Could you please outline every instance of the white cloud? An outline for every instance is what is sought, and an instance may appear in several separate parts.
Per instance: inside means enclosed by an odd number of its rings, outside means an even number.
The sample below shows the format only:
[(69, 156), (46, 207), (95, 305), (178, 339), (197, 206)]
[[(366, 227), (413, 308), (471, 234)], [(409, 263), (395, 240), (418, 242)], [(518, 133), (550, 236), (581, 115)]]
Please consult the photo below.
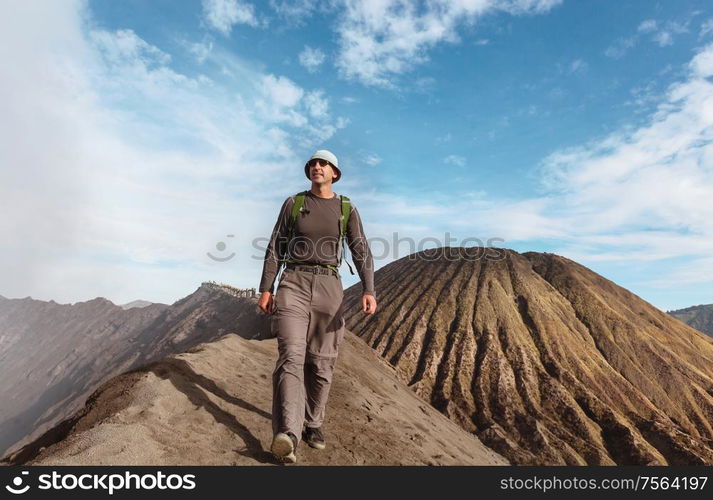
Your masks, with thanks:
[(205, 20), (209, 26), (226, 36), (230, 35), (233, 26), (237, 24), (246, 24), (255, 27), (261, 25), (255, 14), (255, 10), (253, 5), (239, 0), (202, 0), (203, 14)]
[(581, 59), (577, 59), (573, 61), (572, 62), (570, 66), (570, 72), (573, 73), (581, 72), (585, 71), (588, 66), (586, 62)]
[(438, 144), (450, 143), (452, 140), (452, 135), (450, 132), (446, 132), (444, 135), (438, 136), (435, 139), (435, 143)]
[(685, 33), (689, 31), (688, 27), (692, 19), (697, 13), (692, 13), (685, 21), (667, 21), (663, 23), (653, 19), (644, 20), (639, 25), (637, 29), (637, 33), (629, 37), (619, 38), (610, 46), (605, 51), (605, 56), (617, 59), (622, 57), (639, 42), (639, 37), (646, 34), (650, 35), (651, 40), (655, 42), (661, 47), (669, 46), (674, 43), (674, 35)]
[(323, 63), (325, 59), (325, 55), (320, 49), (316, 48), (312, 48), (306, 45), (303, 50), (299, 55), (299, 61), (301, 65), (305, 67), (308, 71), (312, 72), (316, 71), (319, 66)]
[(503, 206), (491, 212), (492, 228), (509, 228), (507, 223), (518, 219), (519, 215), (538, 218), (537, 231), (570, 241), (573, 246), (591, 244), (597, 248), (588, 257), (603, 259), (624, 260), (646, 255), (658, 259), (686, 256), (703, 257), (713, 252), (713, 204), (709, 202), (713, 188), (713, 84), (705, 79), (713, 73), (713, 44), (709, 44), (690, 60), (688, 78), (671, 86), (647, 125), (637, 129), (627, 129), (582, 146), (553, 153), (542, 164), (543, 183), (548, 195), (540, 199), (541, 206), (525, 205), (527, 210), (507, 205), (507, 212), (516, 215), (503, 218), (499, 213)]
[(367, 165), (374, 166), (382, 162), (382, 160), (378, 155), (374, 154), (370, 154), (364, 157), (364, 161)]
[(662, 31), (657, 33), (654, 37), (654, 39), (660, 47), (668, 46), (673, 44), (673, 38), (670, 32)]
[(324, 96), (324, 91), (320, 89), (309, 93), (305, 97), (305, 105), (309, 113), (312, 117), (324, 119), (328, 118), (328, 101)]
[(633, 110), (634, 113), (641, 113), (649, 110), (649, 106), (658, 104), (661, 100), (663, 96), (661, 91), (659, 89), (659, 82), (657, 79), (653, 79), (629, 90), (633, 99), (625, 101), (625, 105), (634, 107)]
[(654, 20), (644, 22), (646, 23), (650, 22), (653, 23), (648, 29), (641, 31), (641, 25), (639, 31), (647, 33), (652, 33), (652, 40), (657, 43), (660, 47), (671, 46), (674, 42), (674, 35), (676, 35), (689, 32), (688, 27), (691, 21), (691, 17), (685, 21), (667, 21), (662, 24), (658, 24)]
[(265, 75), (263, 78), (263, 89), (265, 93), (271, 101), (281, 107), (292, 107), (296, 105), (303, 96), (304, 91), (289, 79), (283, 76), (276, 77), (273, 75)]
[(706, 49), (699, 52), (691, 61), (689, 65), (690, 68), (694, 77), (699, 78), (707, 78), (713, 76), (713, 50), (710, 49), (711, 45), (709, 44)]
[(203, 41), (199, 42), (193, 42), (185, 40), (178, 40), (187, 49), (189, 53), (193, 55), (198, 63), (202, 65), (209, 55), (213, 48), (213, 42), (214, 41), (207, 37)]
[(427, 3), (421, 8), (408, 0), (389, 0), (365, 2), (356, 0), (343, 0), (345, 10), (338, 23), (339, 45), (339, 54), (336, 65), (343, 77), (358, 80), (367, 85), (393, 88), (399, 75), (428, 60), (428, 51), (438, 43), (459, 43), (458, 29), (461, 25), (472, 26), (477, 18), (489, 12), (504, 11), (514, 15), (542, 13), (559, 4), (561, 0), (483, 0), (479, 1), (465, 0), (437, 0)]
[(709, 18), (701, 24), (700, 30), (699, 33), (699, 37), (703, 37), (707, 35), (708, 33), (713, 32), (713, 18)]
[(683, 265), (677, 265), (668, 273), (662, 276), (658, 277), (642, 282), (642, 284), (664, 289), (674, 289), (681, 288), (686, 285), (695, 284), (703, 284), (710, 283), (713, 275), (713, 258), (709, 257), (702, 257), (704, 258), (695, 259)]
[(314, 1), (308, 0), (270, 0), (270, 6), (274, 9), (276, 13), (289, 17), (307, 17), (311, 15), (316, 6)]
[(256, 113), (264, 119), (279, 124), (284, 124), (294, 128), (293, 134), (295, 142), (299, 142), (303, 134), (306, 141), (314, 140), (325, 141), (331, 137), (337, 130), (347, 126), (348, 120), (343, 117), (332, 118), (329, 112), (329, 100), (322, 89), (317, 89), (307, 92), (288, 78), (283, 76), (278, 77), (269, 74), (262, 76), (259, 89), (260, 95), (255, 98), (253, 103)]
[(171, 56), (165, 53), (156, 47), (149, 44), (137, 36), (132, 30), (120, 29), (114, 33), (110, 33), (105, 31), (94, 31), (90, 34), (96, 47), (102, 51), (107, 62), (114, 66), (119, 65), (130, 65), (133, 67), (141, 66), (145, 68), (169, 64)]
[(605, 56), (616, 59), (622, 58), (629, 50), (635, 46), (637, 42), (637, 38), (634, 36), (630, 37), (625, 37), (619, 38), (610, 46), (605, 50)]
[(422, 93), (426, 93), (433, 90), (435, 87), (437, 82), (435, 78), (429, 76), (415, 78), (411, 80), (411, 87), (414, 91)]
[[(260, 259), (253, 260), (252, 238), (267, 236), (265, 228), (272, 227), (282, 197), (271, 188), (278, 178), (285, 191), (300, 190), (306, 181), (300, 168), (305, 156), (349, 122), (346, 118), (331, 116), (322, 90), (303, 89), (282, 76), (265, 74), (215, 45), (206, 53), (203, 67), (225, 68), (225, 78), (219, 82), (202, 75), (189, 76), (172, 69), (173, 57), (163, 50), (146, 42), (131, 30), (108, 31), (96, 27), (83, 1), (66, 0), (48, 3), (20, 2), (12, 6), (12, 15), (0, 11), (0, 57), (14, 69), (0, 78), (0, 197), (12, 210), (0, 219), (0, 232), (13, 237), (4, 239), (0, 255), (3, 295), (70, 302), (104, 296), (120, 304), (138, 298), (169, 303), (193, 291), (203, 280), (212, 279), (250, 288), (259, 280)], [(254, 105), (261, 99), (268, 109), (290, 111), (310, 118), (307, 127), (297, 127), (279, 115), (262, 114)], [(222, 240), (238, 257), (220, 265), (205, 256)]]
[(657, 21), (652, 19), (651, 19), (643, 21), (639, 24), (637, 31), (639, 32), (648, 33), (656, 30), (657, 26)]
[(583, 59), (579, 58), (573, 60), (567, 64), (557, 63), (558, 72), (561, 74), (570, 74), (584, 73), (588, 69), (588, 65)]
[(466, 158), (462, 156), (456, 155), (449, 155), (444, 159), (444, 163), (447, 164), (453, 165), (458, 167), (462, 167), (465, 166), (466, 162)]
[(297, 27), (303, 26), (311, 17), (315, 11), (327, 13), (335, 8), (337, 2), (316, 2), (312, 0), (270, 0), (269, 4), (274, 11), (285, 21), (291, 25)]

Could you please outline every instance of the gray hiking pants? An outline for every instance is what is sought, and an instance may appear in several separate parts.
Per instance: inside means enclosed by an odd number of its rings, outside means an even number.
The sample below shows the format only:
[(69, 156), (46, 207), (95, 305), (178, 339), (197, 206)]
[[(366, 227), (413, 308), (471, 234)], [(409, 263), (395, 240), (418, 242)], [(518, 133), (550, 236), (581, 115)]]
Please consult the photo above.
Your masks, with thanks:
[(300, 441), (303, 422), (309, 427), (320, 427), (323, 422), (334, 367), (345, 330), (343, 314), (343, 290), (341, 278), (333, 274), (321, 274), (295, 269), (283, 269), (274, 298), (272, 324), (278, 340), (278, 357), (273, 374), (273, 392), (272, 415), (273, 434), (291, 431)]

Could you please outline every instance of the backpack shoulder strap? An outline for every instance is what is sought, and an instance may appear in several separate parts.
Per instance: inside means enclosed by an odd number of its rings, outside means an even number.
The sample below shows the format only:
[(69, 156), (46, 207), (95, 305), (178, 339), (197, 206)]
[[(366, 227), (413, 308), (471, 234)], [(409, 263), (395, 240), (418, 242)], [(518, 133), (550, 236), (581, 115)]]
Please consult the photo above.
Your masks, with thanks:
[[(340, 228), (338, 247), (337, 249), (338, 253), (338, 267), (340, 266), (345, 249), (346, 232), (351, 211), (351, 203), (349, 197), (345, 195), (340, 195), (341, 205), (341, 214), (339, 218), (339, 230)], [(354, 272), (347, 260), (347, 264), (352, 275), (354, 275)]]
[(341, 220), (340, 229), (340, 238), (344, 237), (348, 226), (348, 222), (351, 210), (351, 206), (350, 199), (345, 195), (340, 195), (341, 203), (341, 213), (340, 222)]
[(305, 190), (301, 192), (296, 194), (294, 203), (292, 207), (289, 224), (290, 234), (290, 239), (295, 225), (300, 212), (302, 211), (304, 204), (305, 197), (307, 193)]
[[(289, 245), (292, 240), (294, 235), (294, 231), (299, 214), (303, 211), (305, 197), (308, 191), (303, 191), (296, 194), (295, 198), (288, 221), (288, 235), (287, 246), (289, 250)], [(279, 260), (281, 265), (291, 261), (292, 260), (286, 257)]]

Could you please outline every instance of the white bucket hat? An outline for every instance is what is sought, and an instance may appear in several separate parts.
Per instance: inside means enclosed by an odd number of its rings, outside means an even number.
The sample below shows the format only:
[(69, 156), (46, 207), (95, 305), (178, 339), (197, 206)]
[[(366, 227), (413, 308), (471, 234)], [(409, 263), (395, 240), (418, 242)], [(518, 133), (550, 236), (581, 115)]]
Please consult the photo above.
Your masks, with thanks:
[(317, 150), (305, 164), (304, 170), (307, 178), (311, 180), (309, 173), (309, 162), (313, 159), (322, 159), (327, 161), (331, 164), (337, 175), (337, 176), (333, 181), (335, 184), (341, 177), (341, 172), (338, 166), (338, 160), (336, 156), (331, 152), (327, 150)]

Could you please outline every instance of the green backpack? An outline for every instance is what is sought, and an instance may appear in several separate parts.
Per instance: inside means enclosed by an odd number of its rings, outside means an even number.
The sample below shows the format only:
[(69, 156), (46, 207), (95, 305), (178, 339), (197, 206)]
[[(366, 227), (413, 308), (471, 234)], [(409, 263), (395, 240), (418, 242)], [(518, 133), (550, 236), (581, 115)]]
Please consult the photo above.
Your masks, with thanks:
[[(345, 237), (351, 210), (350, 201), (346, 195), (340, 195), (341, 205), (341, 214), (338, 221), (339, 227), (339, 239), (337, 252), (338, 256), (338, 263), (336, 267), (328, 264), (317, 264), (299, 261), (285, 258), (279, 260), (281, 266), (290, 263), (301, 264), (326, 267), (333, 270), (339, 275), (338, 269), (341, 265), (342, 258), (344, 251)], [(296, 223), (300, 213), (304, 212), (304, 201), (308, 191), (303, 191), (295, 195), (295, 200), (290, 215), (288, 231), (289, 231), (288, 244), (293, 239)], [(355, 273), (347, 260), (347, 264), (352, 275)]]

